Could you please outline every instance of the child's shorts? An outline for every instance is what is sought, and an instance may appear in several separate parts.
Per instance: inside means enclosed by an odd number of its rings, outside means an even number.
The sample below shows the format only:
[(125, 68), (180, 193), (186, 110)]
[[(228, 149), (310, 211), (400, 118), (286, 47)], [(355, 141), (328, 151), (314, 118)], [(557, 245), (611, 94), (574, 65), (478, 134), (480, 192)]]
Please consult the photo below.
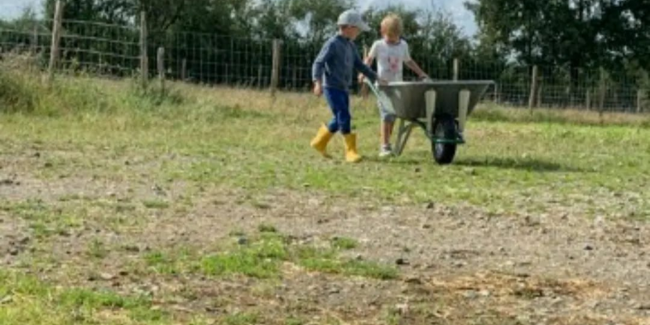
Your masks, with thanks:
[(381, 101), (378, 101), (378, 106), (382, 122), (390, 123), (394, 123), (396, 119), (396, 116), (394, 112), (389, 108), (385, 107), (385, 105), (383, 105)]

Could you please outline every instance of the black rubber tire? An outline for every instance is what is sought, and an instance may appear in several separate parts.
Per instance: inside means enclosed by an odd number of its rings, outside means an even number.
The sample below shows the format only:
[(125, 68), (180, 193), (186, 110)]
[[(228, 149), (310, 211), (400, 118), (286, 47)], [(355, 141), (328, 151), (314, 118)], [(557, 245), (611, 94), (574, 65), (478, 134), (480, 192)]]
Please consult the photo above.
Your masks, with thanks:
[[(436, 119), (434, 126), (434, 135), (436, 138), (455, 139), (457, 136), (457, 125), (454, 119), (450, 117), (441, 117)], [(457, 144), (438, 144), (433, 141), (432, 146), (433, 157), (439, 165), (447, 165), (452, 163), (455, 157), (457, 148)]]

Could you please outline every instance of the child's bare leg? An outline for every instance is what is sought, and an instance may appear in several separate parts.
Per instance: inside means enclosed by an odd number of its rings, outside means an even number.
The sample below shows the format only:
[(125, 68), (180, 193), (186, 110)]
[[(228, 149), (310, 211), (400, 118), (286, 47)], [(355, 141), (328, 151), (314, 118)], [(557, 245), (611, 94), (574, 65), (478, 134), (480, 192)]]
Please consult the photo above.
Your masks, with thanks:
[(394, 128), (394, 122), (390, 121), (392, 122), (386, 122), (387, 140), (386, 138), (385, 143), (390, 144)]
[(394, 117), (389, 110), (388, 111), (380, 102), (379, 107), (381, 119), (381, 140), (380, 157), (387, 157), (392, 155), (392, 150), (390, 142), (391, 137), (394, 123)]
[(381, 133), (382, 137), (382, 147), (386, 147), (390, 145), (390, 140), (393, 126), (392, 123), (383, 120), (382, 124), (382, 128)]
[(387, 157), (392, 155), (392, 150), (390, 142), (391, 135), (393, 123), (383, 120), (381, 123), (381, 140), (380, 157)]

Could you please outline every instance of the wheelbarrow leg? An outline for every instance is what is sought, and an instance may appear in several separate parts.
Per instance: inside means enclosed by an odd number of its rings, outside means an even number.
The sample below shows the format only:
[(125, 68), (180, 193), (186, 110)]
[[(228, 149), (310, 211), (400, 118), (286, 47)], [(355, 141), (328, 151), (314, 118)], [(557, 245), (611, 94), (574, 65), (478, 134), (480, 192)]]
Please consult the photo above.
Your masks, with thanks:
[(459, 92), (459, 99), (458, 101), (459, 105), (458, 109), (459, 115), (458, 120), (459, 126), (459, 130), (461, 134), (464, 132), (466, 123), (470, 100), (471, 94), (469, 90), (463, 90)]
[(408, 140), (415, 125), (411, 122), (407, 122), (401, 118), (398, 127), (398, 132), (396, 146), (393, 153), (397, 156), (401, 155), (405, 147)]
[(428, 135), (432, 135), (434, 131), (434, 119), (436, 108), (436, 102), (437, 94), (435, 90), (430, 90), (425, 93), (426, 111), (426, 130)]

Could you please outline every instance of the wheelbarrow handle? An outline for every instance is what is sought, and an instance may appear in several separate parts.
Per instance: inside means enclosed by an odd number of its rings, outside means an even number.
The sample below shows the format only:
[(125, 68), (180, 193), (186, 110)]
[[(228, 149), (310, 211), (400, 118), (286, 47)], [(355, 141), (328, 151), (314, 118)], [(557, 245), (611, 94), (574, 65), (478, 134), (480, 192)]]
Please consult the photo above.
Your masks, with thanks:
[(381, 91), (376, 84), (367, 79), (364, 80), (364, 81), (377, 98), (379, 102), (383, 107), (389, 111), (394, 113), (396, 111), (395, 110), (391, 101), (386, 95), (386, 94)]
[(369, 88), (376, 96), (379, 96), (379, 91), (375, 83), (371, 82), (369, 79), (365, 78), (364, 81), (364, 82)]

